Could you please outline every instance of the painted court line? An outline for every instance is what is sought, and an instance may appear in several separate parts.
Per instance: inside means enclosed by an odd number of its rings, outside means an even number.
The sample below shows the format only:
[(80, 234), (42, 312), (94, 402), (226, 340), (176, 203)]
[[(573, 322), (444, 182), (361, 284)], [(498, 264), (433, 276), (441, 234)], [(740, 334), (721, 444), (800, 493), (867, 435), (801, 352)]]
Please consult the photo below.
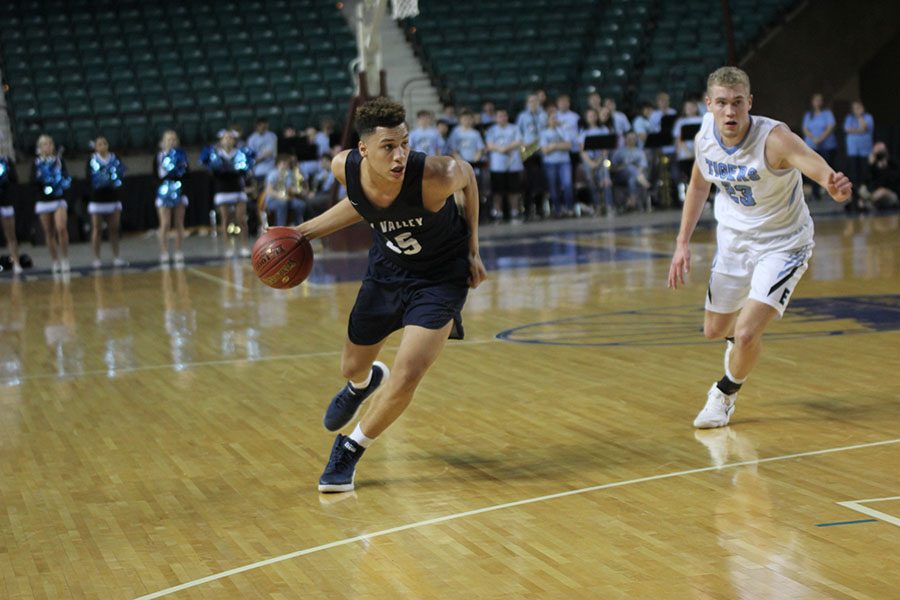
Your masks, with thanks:
[(886, 501), (900, 500), (900, 496), (840, 502), (836, 503), (839, 505), (886, 522), (894, 525), (900, 527), (900, 518), (874, 509), (863, 505), (864, 504)]
[(178, 585), (137, 598), (136, 600), (150, 600), (231, 576), (295, 558), (334, 548), (410, 530), (501, 510), (597, 491), (654, 481), (745, 466), (788, 460), (792, 459), (895, 444), (900, 443), (900, 438), (881, 441), (805, 452), (714, 466), (686, 470), (609, 483), (572, 490), (451, 514), (352, 537), (300, 550), (225, 571)]
[[(301, 359), (342, 355), (342, 350), (276, 355), (253, 358), (220, 359), (214, 360), (190, 362), (181, 364), (169, 363), (122, 368), (114, 370), (116, 376), (139, 372), (177, 369), (181, 371), (194, 368), (227, 365), (249, 364), (263, 362)], [(12, 380), (18, 382), (47, 379), (70, 379), (79, 377), (100, 375), (109, 376), (109, 369), (103, 368), (67, 373), (61, 376), (56, 373), (43, 373), (0, 379), (0, 386)], [(488, 344), (498, 342), (495, 338), (456, 341), (451, 345), (446, 346), (447, 350), (455, 347)], [(386, 346), (385, 350), (396, 350), (397, 346)]]
[(215, 276), (195, 268), (190, 267), (185, 270), (192, 275), (230, 287), (238, 290), (250, 292), (250, 289), (240, 285), (238, 285), (221, 277)]
[(857, 524), (862, 523), (877, 522), (877, 519), (859, 519), (861, 520), (842, 521), (836, 522), (824, 523), (816, 524), (816, 527), (825, 527), (842, 525)]

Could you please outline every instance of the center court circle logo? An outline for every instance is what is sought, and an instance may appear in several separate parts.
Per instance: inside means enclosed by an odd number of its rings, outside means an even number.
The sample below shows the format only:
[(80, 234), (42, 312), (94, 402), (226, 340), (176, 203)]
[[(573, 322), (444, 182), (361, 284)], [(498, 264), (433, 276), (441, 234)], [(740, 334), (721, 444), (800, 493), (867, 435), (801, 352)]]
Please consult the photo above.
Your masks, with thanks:
[[(496, 337), (504, 341), (526, 344), (605, 347), (616, 346), (667, 346), (703, 344), (702, 328), (704, 313), (702, 306), (690, 305), (602, 313), (529, 324), (499, 332)], [(781, 322), (772, 331), (766, 333), (766, 340), (791, 339), (824, 336), (861, 334), (900, 330), (900, 295), (879, 295), (875, 296), (848, 296), (794, 299)]]

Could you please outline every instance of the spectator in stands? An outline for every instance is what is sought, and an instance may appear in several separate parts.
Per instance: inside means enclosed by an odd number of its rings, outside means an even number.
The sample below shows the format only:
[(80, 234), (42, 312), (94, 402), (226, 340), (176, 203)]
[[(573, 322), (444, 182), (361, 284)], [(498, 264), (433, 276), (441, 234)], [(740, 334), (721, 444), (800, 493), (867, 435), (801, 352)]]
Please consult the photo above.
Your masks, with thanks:
[(14, 275), (20, 274), (23, 270), (19, 260), (18, 246), (15, 228), (15, 208), (11, 190), (18, 182), (17, 173), (12, 159), (0, 155), (0, 220), (7, 247), (10, 253)]
[[(671, 188), (665, 182), (677, 182), (679, 178), (679, 169), (675, 154), (675, 147), (673, 142), (662, 147), (652, 153), (654, 166), (659, 168), (660, 179), (664, 182), (662, 189)], [(678, 113), (670, 105), (670, 98), (667, 93), (660, 91), (656, 97), (656, 108), (650, 116), (651, 128), (653, 132), (662, 132), (665, 125), (667, 133), (671, 131), (671, 124), (674, 124), (674, 118)], [(671, 198), (665, 198), (660, 201), (665, 205), (669, 205)], [(668, 122), (667, 117), (672, 118), (670, 124), (666, 126), (664, 119)], [(663, 167), (668, 163), (668, 169)]]
[(295, 147), (300, 171), (305, 181), (311, 181), (315, 176), (320, 166), (321, 149), (317, 140), (318, 132), (315, 127), (307, 127), (304, 131), (302, 136), (298, 136)]
[(480, 177), (480, 168), (485, 148), (484, 141), (479, 131), (474, 128), (474, 114), (468, 109), (464, 109), (460, 115), (460, 124), (450, 133), (447, 144), (447, 151), (458, 160), (465, 160), (471, 164), (478, 180)]
[(547, 108), (549, 104), (548, 97), (545, 90), (542, 88), (536, 88), (533, 93), (537, 96), (539, 106), (545, 109)]
[(538, 216), (543, 216), (543, 200), (546, 189), (545, 175), (540, 147), (540, 132), (547, 127), (547, 113), (540, 105), (538, 96), (533, 93), (526, 96), (526, 107), (517, 117), (516, 124), (524, 148), (523, 152), (525, 179), (525, 189), (523, 195), (525, 217), (526, 221)]
[(554, 107), (547, 110), (547, 126), (540, 134), (540, 144), (543, 157), (543, 163), (554, 213), (555, 217), (576, 215), (580, 217), (580, 211), (575, 212), (573, 183), (570, 151), (572, 147), (572, 142), (569, 130), (563, 126), (558, 117), (558, 112)]
[(128, 263), (119, 257), (119, 232), (122, 204), (117, 195), (126, 169), (117, 156), (109, 151), (109, 145), (105, 136), (99, 136), (93, 141), (94, 152), (88, 161), (86, 170), (91, 189), (91, 199), (88, 206), (92, 228), (91, 239), (94, 258), (92, 264), (93, 269), (99, 269), (102, 264), (100, 256), (101, 252), (102, 228), (105, 219), (113, 258), (113, 267), (124, 267)]
[(256, 155), (253, 174), (257, 184), (256, 190), (262, 189), (269, 173), (276, 168), (276, 155), (278, 151), (278, 140), (274, 132), (269, 131), (267, 119), (259, 118), (256, 122), (254, 133), (247, 139), (247, 145)]
[(509, 221), (517, 211), (521, 189), (521, 180), (523, 168), (520, 151), (522, 143), (518, 128), (510, 123), (507, 110), (503, 108), (496, 110), (496, 123), (486, 132), (486, 147), (489, 152), (491, 188), (494, 206), (490, 216), (494, 220), (502, 219)]
[(587, 109), (593, 109), (598, 115), (603, 105), (602, 98), (600, 92), (594, 91), (589, 93), (586, 99)]
[(626, 134), (624, 146), (615, 150), (613, 154), (611, 167), (613, 179), (616, 184), (627, 186), (628, 192), (627, 208), (633, 208), (646, 205), (646, 196), (651, 185), (647, 177), (648, 165), (646, 156), (643, 150), (637, 147), (637, 134), (633, 131)]
[[(584, 114), (585, 128), (580, 132), (581, 167), (591, 194), (594, 212), (597, 216), (605, 209), (607, 215), (612, 215), (614, 210), (612, 188), (608, 165), (609, 163), (608, 151), (596, 149), (591, 150), (585, 149), (585, 140), (590, 137), (608, 135), (614, 132), (606, 125), (601, 125), (598, 111), (590, 107)], [(609, 114), (608, 108), (602, 107), (600, 108)]]
[[(804, 140), (808, 146), (818, 153), (830, 164), (834, 164), (838, 146), (834, 131), (836, 122), (831, 109), (825, 108), (822, 94), (816, 92), (811, 99), (811, 109), (804, 114), (803, 125)], [(820, 199), (822, 195), (822, 188), (816, 183), (812, 181), (813, 195), (814, 199)]]
[(655, 132), (652, 124), (650, 118), (654, 110), (654, 105), (648, 101), (643, 101), (640, 105), (640, 113), (633, 119), (632, 127), (637, 135), (639, 147), (643, 148), (648, 134)]
[(291, 224), (296, 225), (303, 223), (306, 204), (302, 197), (304, 193), (303, 188), (303, 179), (294, 157), (287, 154), (281, 154), (277, 156), (276, 168), (269, 173), (266, 179), (265, 194), (265, 210), (275, 212), (275, 226), (287, 226), (289, 211), (293, 213), (294, 219)]
[(61, 151), (57, 153), (54, 141), (49, 135), (44, 134), (39, 137), (37, 143), (37, 155), (33, 163), (31, 182), (37, 189), (38, 199), (34, 209), (40, 220), (45, 239), (52, 258), (52, 273), (60, 272), (67, 273), (70, 269), (68, 257), (67, 204), (65, 193), (71, 184), (71, 178), (68, 173)]
[(335, 123), (333, 119), (325, 117), (320, 122), (320, 129), (315, 136), (319, 159), (326, 154), (333, 154), (335, 150), (340, 151), (340, 140), (338, 135), (335, 130)]
[[(252, 153), (247, 147), (237, 148), (237, 135), (232, 130), (219, 131), (217, 144), (206, 148), (201, 154), (200, 160), (209, 170), (213, 176), (214, 203), (219, 213), (223, 239), (227, 241), (227, 233), (238, 233), (240, 244), (239, 252), (242, 257), (249, 257), (246, 205), (248, 200), (245, 189), (246, 185), (245, 178), (253, 165)], [(232, 257), (235, 253), (234, 248), (226, 242), (225, 257)], [(233, 208), (235, 218), (230, 217)]]
[(624, 135), (631, 130), (631, 123), (625, 114), (617, 110), (616, 102), (613, 98), (609, 97), (604, 100), (603, 105), (610, 113), (612, 117), (614, 126), (614, 132), (619, 138), (619, 145), (621, 146), (624, 142)]
[(157, 191), (156, 205), (159, 218), (160, 263), (167, 268), (170, 255), (168, 243), (169, 229), (174, 226), (176, 233), (174, 252), (174, 261), (177, 268), (184, 265), (184, 255), (182, 251), (182, 244), (184, 236), (184, 217), (189, 198), (184, 194), (182, 179), (188, 169), (188, 162), (186, 154), (179, 146), (179, 138), (174, 130), (165, 130), (159, 144), (159, 152), (155, 155), (153, 169), (160, 181)]
[(679, 177), (677, 181), (679, 200), (683, 202), (686, 191), (686, 185), (690, 178), (694, 162), (694, 142), (693, 135), (688, 138), (682, 137), (682, 130), (685, 126), (701, 124), (703, 119), (699, 114), (697, 103), (691, 100), (684, 102), (681, 115), (675, 122), (673, 129), (673, 136), (676, 147), (676, 156), (679, 168)]
[(451, 131), (455, 129), (445, 120), (441, 117), (437, 122), (435, 127), (438, 133), (440, 141), (440, 150), (439, 154), (442, 155), (446, 154), (448, 141)]
[(307, 193), (307, 207), (306, 212), (309, 218), (317, 216), (332, 206), (332, 197), (339, 199), (346, 195), (346, 190), (338, 183), (340, 188), (335, 195), (333, 188), (336, 181), (331, 167), (332, 157), (329, 153), (320, 158), (320, 168), (315, 177), (310, 183)]
[(571, 141), (572, 145), (571, 152), (578, 153), (578, 145), (577, 141), (579, 128), (579, 117), (577, 113), (571, 110), (570, 97), (564, 94), (557, 97), (556, 102), (556, 117), (558, 121), (558, 125), (565, 133), (567, 139)]
[(862, 101), (856, 100), (851, 105), (851, 113), (846, 116), (844, 123), (844, 130), (846, 134), (846, 149), (848, 164), (848, 175), (855, 189), (859, 189), (860, 185), (867, 180), (867, 169), (869, 156), (872, 152), (874, 140), (874, 120), (871, 114), (866, 112)]
[(485, 129), (496, 123), (496, 109), (494, 103), (489, 101), (485, 101), (482, 106), (481, 112), (479, 116), (479, 124)]
[(866, 185), (861, 188), (859, 192), (861, 198), (873, 204), (875, 208), (882, 209), (894, 208), (898, 207), (898, 196), (900, 196), (900, 166), (894, 158), (889, 155), (887, 147), (883, 142), (877, 142), (873, 146), (868, 158), (869, 166), (869, 179)]
[(450, 130), (454, 128), (458, 125), (459, 121), (456, 111), (455, 105), (451, 104), (444, 105), (442, 113), (439, 120), (446, 122)]
[(442, 154), (443, 144), (440, 134), (434, 124), (434, 116), (432, 112), (427, 110), (422, 110), (417, 113), (417, 125), (409, 132), (409, 145), (411, 150), (424, 153), (430, 156), (438, 156)]

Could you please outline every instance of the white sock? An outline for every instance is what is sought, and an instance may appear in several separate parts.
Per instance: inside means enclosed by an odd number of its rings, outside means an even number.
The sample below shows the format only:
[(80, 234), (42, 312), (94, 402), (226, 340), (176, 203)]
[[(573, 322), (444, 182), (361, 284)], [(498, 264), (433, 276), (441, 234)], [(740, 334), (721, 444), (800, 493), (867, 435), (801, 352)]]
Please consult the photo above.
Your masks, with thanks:
[(365, 435), (362, 431), (359, 422), (349, 437), (360, 446), (366, 449), (371, 443), (375, 441), (374, 438), (370, 438)]
[(730, 370), (730, 364), (726, 365), (725, 374), (733, 383), (738, 384), (742, 384), (746, 381), (746, 377), (742, 379), (735, 378), (732, 374)]
[(357, 390), (363, 390), (368, 387), (371, 381), (373, 371), (370, 367), (367, 378), (362, 382), (359, 383), (351, 381), (349, 382), (352, 387)]

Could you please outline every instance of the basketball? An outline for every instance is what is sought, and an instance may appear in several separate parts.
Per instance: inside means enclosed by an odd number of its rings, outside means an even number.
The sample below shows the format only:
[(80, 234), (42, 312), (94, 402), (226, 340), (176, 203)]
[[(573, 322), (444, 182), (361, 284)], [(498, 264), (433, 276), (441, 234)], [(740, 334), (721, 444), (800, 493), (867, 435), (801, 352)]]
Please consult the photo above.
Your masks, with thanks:
[(252, 249), (251, 259), (254, 271), (261, 281), (268, 286), (277, 289), (293, 288), (303, 282), (309, 275), (312, 269), (314, 260), (311, 245), (295, 229), (288, 227), (272, 227), (257, 239)]

